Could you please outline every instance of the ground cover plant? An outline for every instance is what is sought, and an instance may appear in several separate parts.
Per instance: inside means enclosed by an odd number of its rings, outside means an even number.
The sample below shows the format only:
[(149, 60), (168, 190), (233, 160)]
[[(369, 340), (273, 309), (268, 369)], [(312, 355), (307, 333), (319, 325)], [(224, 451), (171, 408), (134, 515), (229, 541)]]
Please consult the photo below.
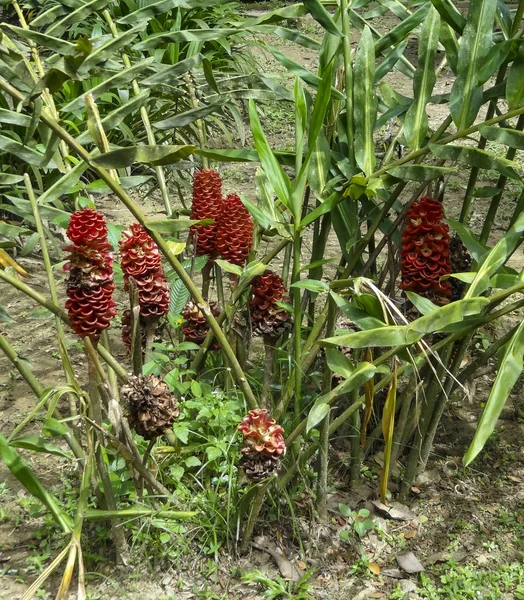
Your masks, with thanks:
[[(522, 267), (517, 258), (524, 228), (521, 152), (524, 148), (523, 1), (515, 5), (481, 0), (460, 11), (450, 2), (304, 2), (243, 15), (233, 3), (168, 0), (147, 2), (3, 2), (0, 47), (0, 266), (1, 289), (18, 289), (54, 319), (54, 346), (63, 366), (63, 380), (45, 388), (15, 344), (16, 326), (5, 302), (0, 307), (0, 349), (35, 394), (34, 408), (0, 437), (0, 453), (7, 468), (48, 514), (48, 537), (56, 527), (62, 546), (51, 551), (23, 597), (30, 598), (51, 577), (56, 598), (67, 598), (76, 573), (78, 597), (87, 598), (85, 572), (96, 536), (118, 565), (146, 555), (152, 568), (199, 551), (219, 564), (225, 551), (239, 556), (260, 545), (259, 533), (304, 551), (304, 520), (328, 527), (335, 512), (342, 525), (339, 541), (358, 555), (353, 572), (379, 574), (381, 567), (370, 559), (361, 540), (386, 535), (381, 522), (366, 509), (330, 505), (341, 462), (348, 491), (372, 485), (379, 513), (390, 515), (417, 492), (416, 477), (426, 472), (442, 419), (453, 398), (467, 399), (473, 381), (494, 372), (481, 416), (461, 462), (467, 468), (491, 451), (496, 424), (523, 370)], [(419, 592), (422, 597), (470, 597), (460, 578), (469, 580), (475, 592), (520, 593), (522, 573), (509, 562), (495, 578), (476, 576), (449, 556), (438, 587), (421, 574)], [(271, 580), (257, 571), (242, 574), (243, 583), (265, 586), (265, 597), (311, 597), (311, 572), (302, 572), (274, 552), (284, 578)], [(28, 461), (35, 454), (64, 465), (68, 483), (49, 488)], [(271, 143), (271, 107), (284, 105), (290, 139), (283, 148)], [(224, 175), (233, 163), (252, 174), (253, 196), (225, 185)], [(314, 53), (316, 72), (293, 59), (274, 40)], [(45, 270), (45, 286), (21, 265), (26, 255), (37, 256)], [(261, 73), (257, 60), (267, 52), (289, 77)], [(451, 205), (445, 201), (458, 172), (467, 178)], [(314, 24), (315, 38), (296, 26), (304, 17)], [(487, 204), (480, 228), (474, 221), (474, 206)], [(408, 574), (421, 571), (415, 561), (398, 564)], [(384, 33), (377, 24), (385, 14), (395, 20)], [(399, 90), (391, 81), (396, 72), (409, 82)], [(147, 199), (158, 196), (161, 207), (152, 215)], [(110, 215), (117, 204), (127, 211)]]

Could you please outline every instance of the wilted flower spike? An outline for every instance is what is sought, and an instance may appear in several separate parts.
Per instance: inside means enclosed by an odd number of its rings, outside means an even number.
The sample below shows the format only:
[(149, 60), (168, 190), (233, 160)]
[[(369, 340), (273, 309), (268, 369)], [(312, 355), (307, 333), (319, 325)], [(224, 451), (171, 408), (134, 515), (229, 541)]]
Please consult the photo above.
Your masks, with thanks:
[(115, 287), (113, 281), (112, 256), (107, 236), (107, 228), (103, 214), (88, 208), (74, 212), (66, 233), (74, 244), (64, 249), (70, 253), (68, 262), (64, 265), (64, 270), (69, 272), (67, 283), (67, 300), (65, 306), (68, 312), (73, 330), (81, 337), (89, 337), (96, 341), (103, 330), (109, 327), (111, 319), (116, 315), (115, 305), (112, 296)]
[(169, 311), (169, 286), (161, 265), (161, 255), (156, 244), (142, 225), (138, 223), (133, 223), (128, 230), (123, 231), (119, 244), (121, 256), (121, 263), (126, 289), (129, 281), (129, 277), (133, 277), (136, 282), (139, 297), (140, 313), (141, 318), (158, 318)]
[(154, 375), (142, 376), (131, 376), (128, 381), (121, 389), (121, 399), (127, 403), (128, 415), (127, 415), (130, 426), (139, 434), (148, 440), (154, 439), (170, 428), (178, 417), (180, 411), (175, 397), (170, 391), (166, 383)]
[(207, 226), (195, 226), (191, 228), (190, 236), (195, 246), (195, 256), (208, 255), (213, 258), (217, 256), (216, 250), (218, 225), (222, 212), (223, 199), (222, 198), (222, 182), (219, 174), (215, 171), (211, 169), (206, 169), (196, 173), (193, 182), (193, 199), (191, 217), (194, 220), (213, 219), (214, 223)]
[(268, 269), (264, 274), (254, 279), (251, 290), (251, 296), (249, 301), (249, 305), (254, 333), (261, 335), (270, 336), (276, 338), (280, 337), (285, 331), (291, 327), (291, 320), (288, 312), (278, 305), (279, 302), (288, 302), (288, 297), (284, 287), (282, 278)]
[(401, 265), (402, 273), (401, 289), (413, 291), (431, 299), (441, 304), (446, 304), (451, 293), (451, 285), (449, 281), (441, 281), (442, 276), (451, 274), (449, 226), (443, 223), (444, 214), (441, 202), (429, 197), (425, 197), (413, 204), (406, 216), (406, 226), (402, 235)]
[(222, 215), (220, 219), (217, 234), (217, 241), (216, 245), (217, 251), (221, 258), (235, 265), (242, 266), (247, 262), (248, 257), (253, 245), (253, 237), (254, 225), (250, 214), (247, 210), (238, 196), (234, 194), (230, 194), (224, 201)]

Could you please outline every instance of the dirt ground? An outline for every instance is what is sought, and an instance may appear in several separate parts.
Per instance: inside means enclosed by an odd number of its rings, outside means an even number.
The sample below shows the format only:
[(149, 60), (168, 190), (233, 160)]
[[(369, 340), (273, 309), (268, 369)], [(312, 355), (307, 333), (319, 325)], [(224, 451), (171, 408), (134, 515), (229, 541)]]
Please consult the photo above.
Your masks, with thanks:
[[(263, 538), (256, 538), (258, 544), (284, 549), (286, 559), (303, 571), (311, 569), (312, 597), (346, 600), (372, 598), (522, 598), (512, 583), (507, 591), (497, 591), (498, 581), (492, 573), (517, 571), (524, 557), (524, 404), (520, 389), (516, 390), (502, 415), (492, 442), (471, 469), (463, 470), (460, 461), (470, 440), (492, 382), (493, 372), (481, 377), (466, 393), (455, 394), (444, 416), (427, 471), (418, 478), (407, 506), (399, 506), (394, 518), (373, 503), (378, 483), (372, 477), (356, 489), (348, 488), (344, 451), (332, 458), (339, 466), (329, 501), (331, 523), (322, 527), (307, 520), (309, 498), (297, 507), (303, 551), (285, 544), (290, 532), (277, 530)], [(223, 554), (215, 570), (209, 568), (208, 560), (199, 555), (152, 572), (139, 563), (124, 569), (102, 561), (87, 576), (90, 599), (159, 600), (166, 597), (184, 600), (231, 598), (235, 600), (262, 599), (262, 588), (231, 576), (238, 570), (258, 569), (275, 577), (279, 570), (270, 553), (256, 549), (247, 557), (240, 559)], [(44, 516), (30, 513), (27, 495), (0, 463), (0, 600), (19, 600), (29, 584), (60, 548), (60, 538), (52, 543), (45, 537)], [(1, 302), (16, 321), (0, 328), (22, 357), (30, 361), (34, 375), (46, 386), (53, 386), (64, 377), (55, 344), (52, 319), (31, 300), (6, 285), (0, 285)], [(35, 405), (26, 384), (0, 355), (0, 433), (6, 435)], [(341, 541), (340, 531), (351, 527), (340, 512), (339, 503), (357, 511), (365, 507), (377, 519), (376, 526), (360, 539), (353, 535), (350, 542)], [(243, 193), (254, 200), (254, 176), (257, 165), (232, 165), (223, 168), (225, 192)], [(47, 486), (68, 481), (64, 461), (34, 459), (32, 454), (22, 452)], [(268, 107), (266, 119), (272, 145), (284, 147), (292, 142), (288, 112), (274, 113)], [(267, 40), (293, 59), (315, 71), (316, 53), (269, 36)], [(486, 574), (485, 595), (470, 595), (445, 583), (454, 572), (475, 590), (475, 573)], [(131, 216), (109, 197), (96, 200), (110, 222), (126, 224)], [(460, 174), (449, 179), (445, 204), (448, 216), (455, 217), (455, 199), (464, 191), (466, 182)], [(19, 261), (33, 276), (32, 283), (39, 292), (46, 294), (45, 275), (38, 257), (28, 257)], [(399, 568), (397, 557), (410, 552), (421, 562), (424, 572), (411, 574)], [(386, 81), (401, 93), (411, 94), (411, 82), (398, 71), (387, 76)], [(74, 366), (82, 381), (84, 360), (73, 335), (68, 335)], [(479, 199), (474, 206), (472, 229), (481, 228), (489, 200)], [(282, 74), (281, 66), (269, 54), (257, 56), (266, 72)], [(447, 108), (430, 105), (430, 126), (439, 124)], [(309, 18), (298, 26), (313, 37), (320, 35), (317, 25)], [(339, 242), (333, 237), (328, 246), (326, 258), (339, 258)], [(145, 207), (152, 216), (163, 209), (153, 195)], [(452, 79), (442, 76), (434, 93), (449, 91)], [(56, 580), (34, 597), (54, 598)], [(500, 215), (500, 230), (511, 209), (512, 198), (508, 197)], [(380, 31), (391, 27), (395, 18), (376, 21)], [(512, 258), (514, 266), (522, 267), (524, 259), (520, 252)], [(408, 48), (408, 58), (416, 58), (416, 40)], [(114, 334), (114, 342), (121, 357), (126, 356)], [(492, 339), (501, 334), (499, 330), (485, 332)], [(439, 586), (439, 595), (429, 596), (434, 585)], [(369, 457), (371, 466), (380, 457)], [(495, 228), (492, 242), (500, 232)], [(510, 328), (511, 321), (501, 327)]]

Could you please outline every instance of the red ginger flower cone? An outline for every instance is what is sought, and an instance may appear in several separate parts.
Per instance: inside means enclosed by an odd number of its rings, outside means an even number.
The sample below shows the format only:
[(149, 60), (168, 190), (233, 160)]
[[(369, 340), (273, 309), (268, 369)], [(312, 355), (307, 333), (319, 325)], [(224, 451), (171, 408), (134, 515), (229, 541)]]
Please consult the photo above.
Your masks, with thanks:
[(449, 226), (443, 223), (444, 214), (441, 202), (429, 197), (425, 197), (413, 204), (407, 214), (406, 226), (402, 235), (401, 263), (402, 279), (400, 286), (402, 290), (415, 292), (441, 304), (446, 304), (451, 293), (451, 283), (447, 280), (442, 282), (440, 277), (451, 274)]
[(238, 427), (244, 437), (244, 447), (240, 450), (243, 456), (240, 464), (247, 477), (254, 481), (260, 481), (274, 474), (278, 469), (280, 458), (285, 455), (286, 447), (283, 435), (284, 431), (269, 414), (268, 409), (259, 408), (250, 411)]
[(66, 233), (73, 244), (65, 249), (70, 252), (69, 260), (63, 268), (70, 273), (67, 282), (67, 300), (65, 306), (70, 318), (73, 330), (81, 337), (89, 337), (96, 341), (103, 330), (109, 327), (111, 319), (116, 315), (115, 304), (112, 297), (115, 286), (113, 281), (112, 256), (107, 236), (107, 228), (103, 214), (88, 208), (73, 213)]
[(278, 302), (288, 302), (289, 298), (284, 287), (282, 278), (268, 269), (264, 274), (254, 279), (251, 290), (251, 297), (249, 301), (249, 305), (254, 333), (261, 335), (277, 338), (281, 336), (291, 325), (291, 320), (288, 312), (278, 306)]
[(195, 245), (195, 256), (208, 255), (212, 258), (217, 257), (217, 248), (216, 250), (218, 225), (222, 212), (223, 199), (222, 198), (222, 182), (219, 174), (215, 171), (211, 169), (206, 169), (196, 173), (193, 182), (193, 201), (192, 206), (191, 219), (197, 220), (208, 219), (213, 219), (214, 223), (207, 226), (195, 226), (191, 228), (190, 235), (192, 240)]
[(253, 237), (254, 225), (250, 214), (243, 204), (238, 195), (230, 194), (224, 201), (221, 219), (218, 226), (216, 247), (217, 251), (221, 258), (235, 265), (242, 266), (246, 264), (248, 257), (253, 245)]
[(157, 246), (142, 225), (134, 222), (129, 229), (125, 230), (119, 243), (121, 255), (121, 264), (124, 275), (125, 289), (128, 289), (129, 277), (133, 277), (136, 282), (139, 296), (140, 314), (141, 318), (158, 318), (169, 311), (169, 286), (161, 265), (161, 256)]
[[(184, 340), (201, 345), (204, 341), (209, 331), (209, 326), (203, 313), (200, 309), (193, 301), (187, 303), (182, 312), (185, 322), (182, 329)], [(215, 302), (210, 302), (209, 306), (214, 317), (216, 317), (220, 314), (220, 310)], [(218, 344), (215, 340), (209, 349), (214, 350), (219, 348)]]

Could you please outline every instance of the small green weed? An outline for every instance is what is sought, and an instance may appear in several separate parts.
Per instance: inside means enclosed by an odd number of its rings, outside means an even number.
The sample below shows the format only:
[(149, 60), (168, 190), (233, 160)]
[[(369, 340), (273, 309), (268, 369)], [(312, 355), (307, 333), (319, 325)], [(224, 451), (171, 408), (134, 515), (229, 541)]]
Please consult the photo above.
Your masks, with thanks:
[(254, 570), (247, 573), (242, 576), (242, 581), (248, 583), (257, 583), (266, 588), (262, 595), (268, 600), (276, 600), (280, 599), (295, 600), (313, 600), (314, 597), (310, 594), (312, 585), (308, 584), (315, 570), (308, 570), (297, 582), (287, 581), (278, 575), (273, 579), (265, 575), (258, 570)]

